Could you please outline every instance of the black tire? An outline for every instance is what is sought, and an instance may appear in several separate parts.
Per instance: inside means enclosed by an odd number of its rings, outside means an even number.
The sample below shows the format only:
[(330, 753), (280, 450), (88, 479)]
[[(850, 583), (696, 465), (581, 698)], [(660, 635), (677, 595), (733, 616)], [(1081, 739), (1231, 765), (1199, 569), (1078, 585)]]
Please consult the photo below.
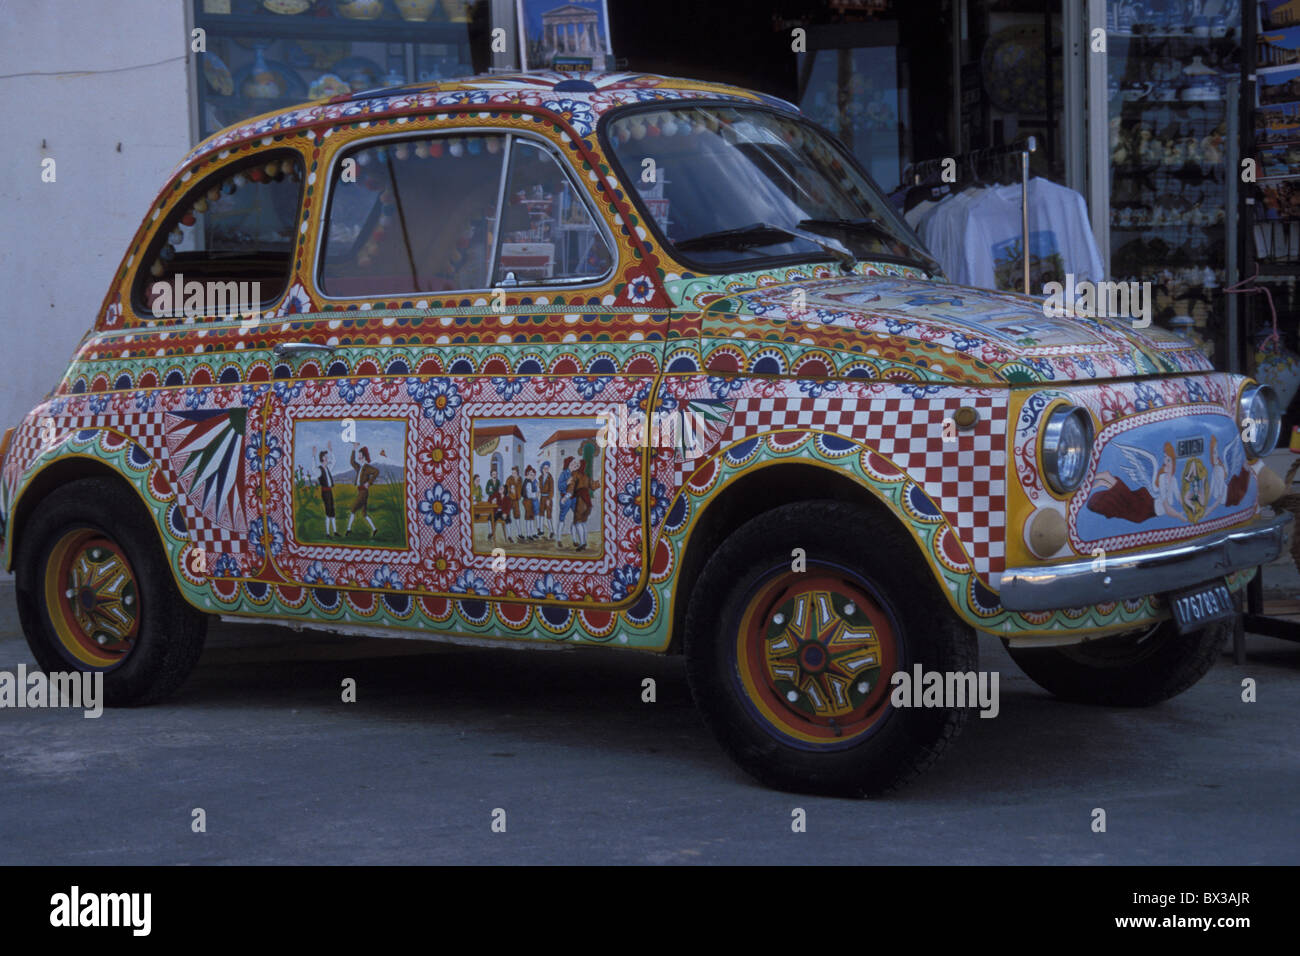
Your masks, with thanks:
[(1232, 622), (1218, 623), (1181, 636), (1172, 621), (1167, 621), (1143, 632), (1062, 647), (1030, 648), (1006, 648), (1011, 657), (1032, 681), (1061, 699), (1086, 704), (1129, 707), (1150, 706), (1180, 694), (1201, 679), (1213, 665), (1232, 630)]
[[(111, 706), (130, 706), (156, 702), (177, 690), (189, 675), (202, 652), (208, 617), (185, 602), (176, 588), (152, 519), (135, 492), (120, 481), (106, 478), (89, 478), (74, 481), (55, 490), (40, 503), (23, 530), (16, 558), (16, 591), (20, 622), (33, 655), (44, 672), (103, 671), (105, 703)], [(81, 658), (77, 654), (93, 656), (96, 649), (77, 651), (78, 639), (67, 634), (84, 635), (86, 629), (71, 623), (73, 615), (48, 597), (65, 586), (55, 562), (81, 545), (60, 546), (62, 541), (86, 541), (91, 548), (102, 542), (113, 548), (132, 576), (131, 593), (119, 603), (135, 604), (133, 637), (118, 646), (127, 646), (118, 660), (98, 663)], [(55, 615), (61, 616), (64, 638), (55, 624)], [(68, 606), (77, 604), (68, 588)]]
[[(978, 653), (975, 635), (950, 610), (910, 536), (894, 519), (861, 505), (817, 499), (780, 506), (750, 520), (727, 537), (708, 560), (694, 586), (687, 611), (684, 647), (690, 691), (705, 721), (726, 752), (757, 781), (781, 790), (841, 796), (869, 796), (896, 789), (932, 765), (968, 718), (966, 708), (895, 708), (890, 701), (892, 672), (920, 664), (925, 671), (975, 671)], [(877, 635), (880, 666), (872, 679), (853, 685), (859, 694), (871, 688), (861, 704), (864, 716), (853, 724), (854, 711), (844, 715), (845, 726), (809, 728), (811, 696), (792, 689), (809, 683), (801, 676), (782, 686), (771, 679), (765, 688), (757, 675), (771, 675), (773, 647), (786, 646), (779, 634), (785, 619), (779, 608), (800, 606), (781, 602), (790, 589), (815, 588), (820, 580), (845, 590), (832, 598), (838, 628), (867, 614), (852, 601), (841, 603), (844, 593), (865, 595)], [(842, 740), (797, 741), (786, 729), (823, 733), (847, 732)], [(802, 714), (783, 702), (782, 687), (807, 703)], [(792, 571), (792, 551), (800, 547), (806, 554), (806, 572)], [(818, 653), (822, 675), (832, 670)], [(770, 662), (763, 668), (752, 666), (756, 659)]]

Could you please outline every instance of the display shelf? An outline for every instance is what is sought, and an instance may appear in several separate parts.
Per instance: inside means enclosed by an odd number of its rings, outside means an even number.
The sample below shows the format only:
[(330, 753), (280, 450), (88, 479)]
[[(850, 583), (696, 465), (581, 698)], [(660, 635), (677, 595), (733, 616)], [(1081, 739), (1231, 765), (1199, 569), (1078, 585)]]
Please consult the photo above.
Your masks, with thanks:
[(1222, 183), (1222, 166), (1208, 168), (1186, 170), (1186, 164), (1171, 164), (1152, 167), (1112, 163), (1112, 175), (1137, 178), (1148, 177), (1158, 177), (1171, 178), (1189, 181), (1213, 182)]
[(1182, 233), (1199, 235), (1207, 232), (1220, 231), (1226, 227), (1221, 223), (1204, 225), (1190, 224), (1166, 224), (1154, 225), (1150, 224), (1134, 225), (1123, 225), (1113, 222), (1110, 227), (1112, 232), (1178, 234)]
[(386, 17), (370, 20), (352, 19), (340, 16), (316, 16), (309, 14), (287, 16), (268, 13), (262, 14), (196, 14), (195, 25), (211, 35), (243, 38), (247, 37), (365, 42), (436, 43), (456, 43), (465, 41), (468, 24), (445, 20), (409, 21), (396, 17)]
[(1300, 276), (1300, 262), (1279, 262), (1273, 263), (1266, 260), (1258, 260), (1260, 278), (1275, 277), (1283, 277), (1283, 278)]
[(1185, 41), (1192, 45), (1201, 46), (1221, 45), (1227, 47), (1235, 47), (1237, 43), (1236, 30), (1229, 27), (1229, 32), (1223, 36), (1203, 35), (1197, 35), (1186, 32), (1157, 33), (1141, 32), (1123, 32), (1112, 30), (1107, 30), (1107, 40), (1117, 39), (1123, 42), (1138, 40), (1157, 42), (1164, 42), (1172, 40)]

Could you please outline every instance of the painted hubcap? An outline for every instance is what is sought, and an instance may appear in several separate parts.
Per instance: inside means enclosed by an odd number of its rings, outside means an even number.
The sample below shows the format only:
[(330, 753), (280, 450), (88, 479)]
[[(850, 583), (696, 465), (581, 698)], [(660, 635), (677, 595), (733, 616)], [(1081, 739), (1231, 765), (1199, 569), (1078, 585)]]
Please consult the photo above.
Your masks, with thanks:
[(91, 668), (108, 668), (120, 663), (133, 649), (139, 626), (138, 588), (130, 562), (118, 546), (98, 532), (90, 529), (76, 529), (65, 534), (53, 549), (46, 567), (46, 602), (54, 628), (66, 654), (75, 662)]
[(758, 589), (747, 606), (737, 639), (739, 677), (747, 699), (769, 729), (799, 745), (835, 748), (868, 732), (882, 717), (888, 705), (889, 677), (895, 669), (898, 655), (894, 627), (888, 615), (864, 588), (838, 574), (810, 570), (802, 573), (786, 572)]

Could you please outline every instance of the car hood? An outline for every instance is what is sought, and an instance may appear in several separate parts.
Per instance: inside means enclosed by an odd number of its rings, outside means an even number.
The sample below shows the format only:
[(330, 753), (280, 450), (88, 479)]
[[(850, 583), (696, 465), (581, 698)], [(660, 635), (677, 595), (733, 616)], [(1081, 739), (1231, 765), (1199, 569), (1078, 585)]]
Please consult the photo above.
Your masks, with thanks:
[[(891, 377), (994, 384), (1079, 381), (1213, 371), (1208, 358), (1188, 341), (1156, 326), (1134, 330), (1132, 320), (1045, 315), (1043, 298), (970, 288), (925, 279), (891, 276), (851, 275), (776, 284), (758, 277), (748, 288), (733, 281), (723, 290), (689, 296), (701, 311), (700, 334), (706, 338), (739, 336), (861, 354)], [(853, 369), (853, 364), (837, 361), (837, 367)]]

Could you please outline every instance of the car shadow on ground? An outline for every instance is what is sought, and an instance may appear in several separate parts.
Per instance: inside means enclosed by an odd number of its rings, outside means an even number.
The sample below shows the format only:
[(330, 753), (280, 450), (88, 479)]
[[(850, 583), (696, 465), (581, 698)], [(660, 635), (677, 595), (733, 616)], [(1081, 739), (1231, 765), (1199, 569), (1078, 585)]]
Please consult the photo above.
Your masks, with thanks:
[[(179, 709), (291, 710), (300, 716), (422, 726), (438, 733), (481, 734), (493, 743), (492, 758), (515, 755), (496, 745), (505, 738), (522, 747), (536, 744), (597, 751), (606, 757), (654, 754), (668, 773), (717, 773), (748, 782), (713, 742), (693, 706), (681, 658), (599, 648), (562, 650), (466, 647), (406, 640), (341, 637), (258, 625), (216, 624), (196, 672), (177, 697), (161, 706)], [(1150, 708), (1112, 709), (1060, 702), (1026, 679), (994, 638), (981, 638), (981, 669), (999, 672), (998, 712), (992, 719), (972, 711), (963, 731), (939, 763), (895, 798), (926, 801), (1022, 791), (1039, 793), (1087, 784), (1089, 790), (1123, 789), (1137, 777), (1155, 783), (1150, 767), (1173, 767), (1185, 761), (1188, 735), (1204, 740), (1227, 736), (1223, 713), (1237, 702), (1237, 670), (1226, 655), (1201, 683), (1177, 699)], [(1266, 648), (1254, 648), (1243, 674), (1275, 669), (1300, 670), (1300, 649), (1269, 640)], [(344, 683), (356, 681), (356, 703), (343, 703)], [(654, 701), (646, 701), (648, 679), (654, 682)]]

